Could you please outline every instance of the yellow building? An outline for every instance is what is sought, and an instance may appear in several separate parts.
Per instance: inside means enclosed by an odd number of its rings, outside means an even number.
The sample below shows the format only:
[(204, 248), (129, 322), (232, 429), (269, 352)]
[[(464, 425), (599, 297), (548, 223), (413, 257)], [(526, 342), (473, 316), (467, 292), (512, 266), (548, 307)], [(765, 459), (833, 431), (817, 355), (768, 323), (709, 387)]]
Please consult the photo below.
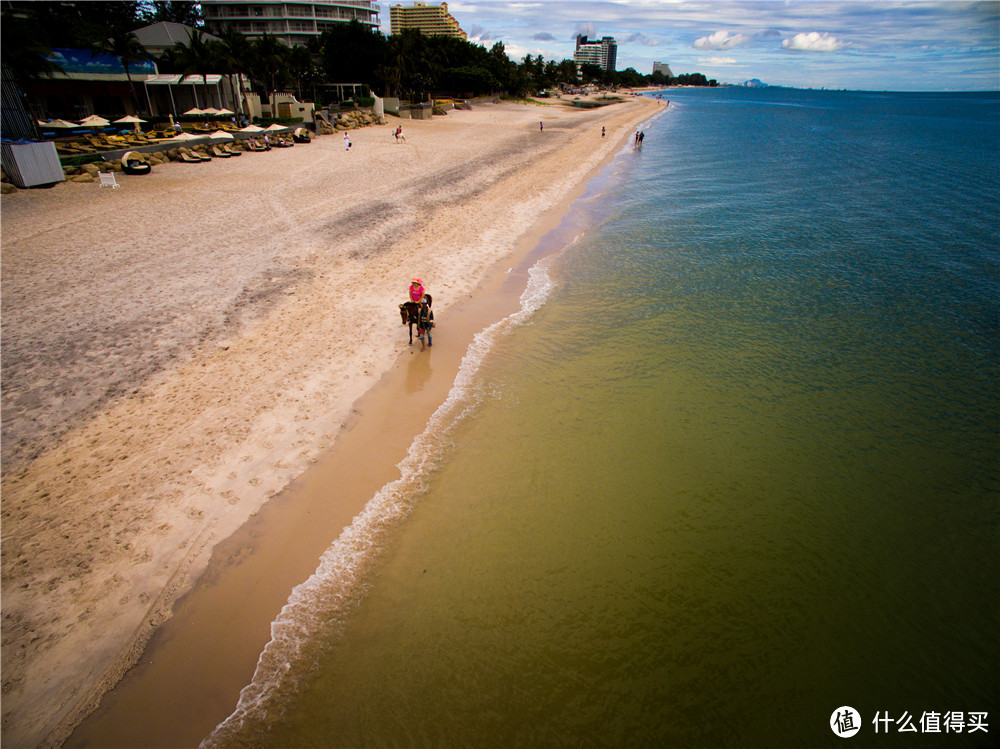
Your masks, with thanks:
[(437, 35), (452, 36), (467, 40), (467, 34), (461, 29), (457, 20), (448, 12), (447, 3), (443, 2), (439, 5), (430, 5), (423, 3), (417, 2), (412, 6), (390, 6), (390, 26), (391, 34), (398, 34), (407, 29), (417, 29), (426, 35)]

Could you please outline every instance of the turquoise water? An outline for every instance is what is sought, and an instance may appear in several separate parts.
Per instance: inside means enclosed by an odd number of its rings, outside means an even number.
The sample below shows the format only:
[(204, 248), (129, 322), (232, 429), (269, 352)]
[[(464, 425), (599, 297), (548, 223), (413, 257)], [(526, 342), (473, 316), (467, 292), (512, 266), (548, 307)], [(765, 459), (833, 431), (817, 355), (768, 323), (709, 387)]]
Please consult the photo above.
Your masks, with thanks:
[[(482, 335), (449, 406), (416, 445), (401, 482), (373, 500), (370, 516), (302, 591), (275, 636), (293, 645), (263, 658), (259, 682), (212, 740), (223, 746), (826, 746), (843, 741), (830, 730), (831, 713), (844, 704), (859, 710), (863, 726), (854, 746), (987, 746), (1000, 730), (997, 681), (1000, 364), (1000, 97), (988, 94), (891, 94), (725, 89), (669, 91), (672, 107), (648, 126), (642, 150), (626, 149), (574, 208), (552, 256), (535, 266), (522, 313)], [(987, 712), (988, 732), (921, 734), (922, 715)], [(916, 735), (872, 719), (912, 715)]]

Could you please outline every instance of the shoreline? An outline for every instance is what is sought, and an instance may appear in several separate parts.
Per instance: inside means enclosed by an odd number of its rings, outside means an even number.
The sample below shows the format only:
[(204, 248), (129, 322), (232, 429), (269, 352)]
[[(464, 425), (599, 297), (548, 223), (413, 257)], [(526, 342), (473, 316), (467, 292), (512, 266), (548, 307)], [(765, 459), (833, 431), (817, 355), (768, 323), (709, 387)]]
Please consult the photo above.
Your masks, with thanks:
[[(286, 486), (367, 419), (353, 414), (355, 402), (410, 356), (391, 318), (396, 296), (381, 287), (398, 287), (412, 271), (414, 249), (440, 318), (450, 319), (450, 309), (479, 294), (484, 279), (514, 252), (512, 230), (520, 235), (576, 187), (582, 189), (595, 164), (579, 160), (586, 137), (574, 129), (615, 122), (620, 146), (633, 125), (660, 108), (652, 104), (567, 113), (534, 112), (517, 105), (486, 107), (461, 124), (464, 153), (443, 153), (436, 178), (411, 194), (425, 203), (427, 217), (366, 191), (369, 204), (324, 198), (318, 210), (296, 212), (295, 198), (307, 201), (313, 194), (296, 194), (274, 207), (270, 225), (306, 240), (302, 219), (332, 216), (323, 228), (336, 234), (356, 230), (342, 254), (330, 263), (316, 240), (284, 263), (286, 275), (241, 308), (240, 295), (254, 297), (254, 288), (238, 292), (230, 339), (209, 338), (188, 359), (145, 380), (133, 392), (67, 433), (22, 472), (4, 476), (4, 738), (28, 745), (58, 745), (141, 655), (147, 639), (170, 617), (173, 606), (208, 567), (213, 550), (284, 492)], [(82, 504), (90, 512), (64, 540), (93, 533), (116, 512), (134, 516), (129, 540), (107, 553), (98, 548), (34, 562), (34, 569), (18, 571), (13, 552), (48, 523), (58, 532)], [(352, 132), (356, 147), (384, 151), (389, 167), (397, 162), (392, 145), (379, 143), (382, 127)], [(551, 148), (536, 148), (531, 121), (552, 120), (545, 136), (565, 126), (568, 137)], [(464, 118), (406, 125), (414, 144)], [(498, 140), (483, 162), (463, 170), (461, 159), (482, 154), (482, 129), (493, 125)], [(321, 139), (307, 147), (328, 166), (342, 154), (340, 144)], [(89, 566), (67, 584), (43, 566), (66, 566), (80, 559)], [(51, 499), (55, 488), (58, 507), (47, 516), (24, 519), (39, 499)], [(332, 321), (317, 325), (332, 308), (349, 311), (350, 331)], [(60, 612), (51, 622), (25, 621), (43, 605)], [(302, 171), (300, 151), (289, 148), (283, 160)], [(560, 168), (575, 147), (574, 174), (567, 178)], [(419, 180), (428, 153), (416, 154), (412, 175)], [(597, 159), (601, 165), (618, 151), (607, 144)], [(501, 197), (522, 199), (513, 212), (504, 209)], [(477, 228), (484, 232), (477, 247), (465, 246)], [(273, 377), (259, 372), (262, 361), (275, 366)], [(242, 216), (239, 207), (225, 216), (231, 224)], [(30, 590), (49, 576), (45, 594)], [(182, 165), (167, 169), (190, 180)], [(43, 631), (42, 644), (24, 639)], [(192, 401), (181, 415), (176, 404)], [(441, 327), (441, 342), (447, 339), (449, 327)], [(469, 206), (483, 210), (468, 217)]]

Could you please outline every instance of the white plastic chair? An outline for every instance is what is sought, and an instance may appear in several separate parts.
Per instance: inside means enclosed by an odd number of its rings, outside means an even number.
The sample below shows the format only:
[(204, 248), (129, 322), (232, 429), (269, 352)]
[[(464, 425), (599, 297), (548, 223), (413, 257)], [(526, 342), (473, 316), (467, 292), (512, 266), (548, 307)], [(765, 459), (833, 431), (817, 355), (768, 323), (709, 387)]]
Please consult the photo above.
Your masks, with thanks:
[(99, 172), (100, 182), (100, 187), (106, 187), (117, 188), (121, 186), (116, 181), (115, 172)]

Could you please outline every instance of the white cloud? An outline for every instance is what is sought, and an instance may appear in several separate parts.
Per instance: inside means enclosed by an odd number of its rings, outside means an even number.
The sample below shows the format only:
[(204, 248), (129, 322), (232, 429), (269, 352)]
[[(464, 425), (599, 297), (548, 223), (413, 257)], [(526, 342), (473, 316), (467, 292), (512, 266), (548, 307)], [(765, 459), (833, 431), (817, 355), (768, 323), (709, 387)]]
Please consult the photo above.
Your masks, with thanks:
[(726, 50), (743, 45), (750, 41), (750, 37), (740, 34), (729, 35), (727, 31), (718, 31), (709, 36), (700, 38), (695, 41), (693, 45), (696, 48), (702, 50)]
[(783, 40), (782, 48), (799, 51), (834, 52), (846, 48), (851, 43), (842, 41), (827, 33), (811, 32), (797, 34), (790, 39)]
[(591, 22), (584, 22), (577, 25), (576, 34), (574, 34), (574, 39), (576, 35), (584, 35), (590, 38), (596, 38), (597, 34), (595, 24)]
[(728, 57), (710, 57), (708, 58), (700, 58), (700, 61), (706, 64), (715, 65), (729, 65), (737, 63), (736, 59)]

